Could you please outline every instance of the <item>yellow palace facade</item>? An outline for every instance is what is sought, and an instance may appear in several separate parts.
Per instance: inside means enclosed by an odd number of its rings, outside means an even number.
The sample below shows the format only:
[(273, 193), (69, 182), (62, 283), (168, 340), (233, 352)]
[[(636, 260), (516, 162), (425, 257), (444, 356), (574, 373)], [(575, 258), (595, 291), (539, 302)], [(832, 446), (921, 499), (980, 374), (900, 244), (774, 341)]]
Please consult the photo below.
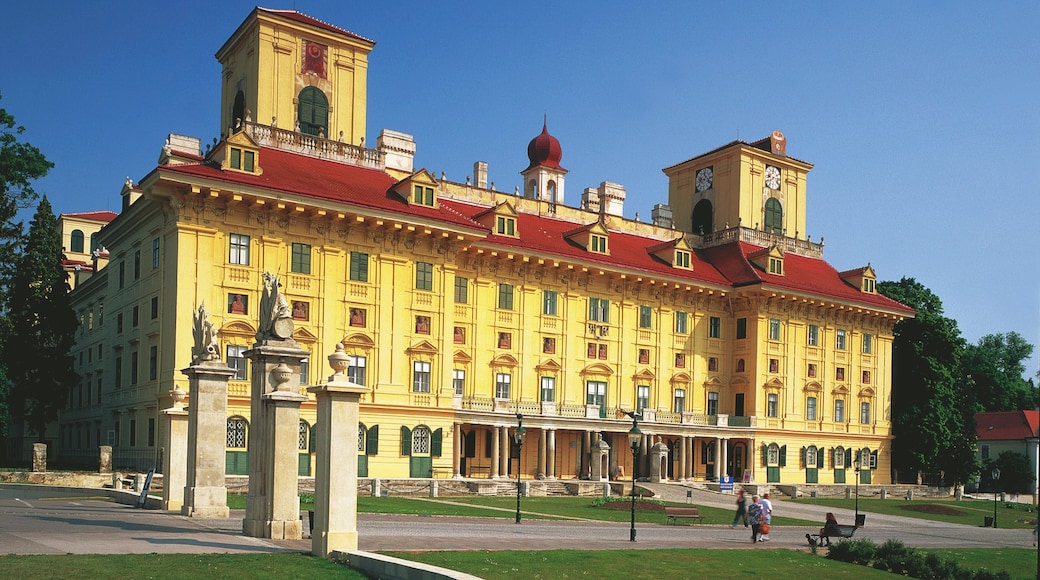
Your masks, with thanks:
[[(192, 349), (191, 312), (204, 303), (217, 330), (225, 363), (237, 370), (228, 392), (227, 472), (246, 473), (250, 419), (248, 351), (255, 340), (263, 272), (278, 273), (295, 322), (294, 339), (311, 353), (297, 366), (301, 385), (318, 383), (330, 372), (325, 359), (341, 342), (350, 358), (348, 377), (367, 389), (361, 408), (359, 475), (386, 478), (461, 477), (588, 478), (595, 472), (645, 476), (656, 450), (666, 480), (705, 481), (727, 475), (757, 483), (851, 483), (854, 460), (860, 460), (862, 482), (889, 483), (892, 440), (890, 423), (892, 326), (913, 311), (876, 293), (871, 266), (839, 272), (823, 260), (823, 245), (805, 238), (806, 177), (812, 165), (786, 155), (786, 141), (778, 131), (758, 142), (736, 141), (664, 169), (669, 179), (668, 203), (654, 207), (652, 224), (623, 218), (624, 188), (608, 182), (583, 190), (580, 203), (567, 206), (561, 144), (544, 129), (529, 143), (522, 184), (512, 193), (488, 188), (486, 164), (478, 162), (463, 183), (415, 167), (415, 141), (407, 134), (383, 130), (374, 149), (364, 147), (367, 59), (374, 42), (296, 12), (256, 8), (216, 54), (222, 65), (222, 140), (202, 151), (199, 140), (171, 134), (155, 169), (122, 189), (123, 209), (97, 236), (107, 254), (71, 294), (81, 322), (75, 354), (83, 381), (73, 387), (60, 424), (59, 455), (69, 460), (94, 456), (98, 445), (113, 445), (116, 465), (144, 469), (157, 465), (166, 441), (158, 420), (176, 387), (189, 391), (184, 374)], [(312, 474), (314, 400), (302, 406), (299, 474)], [(639, 413), (642, 442), (633, 454), (626, 435), (633, 423), (625, 413)], [(527, 436), (519, 454), (510, 441), (520, 414)]]

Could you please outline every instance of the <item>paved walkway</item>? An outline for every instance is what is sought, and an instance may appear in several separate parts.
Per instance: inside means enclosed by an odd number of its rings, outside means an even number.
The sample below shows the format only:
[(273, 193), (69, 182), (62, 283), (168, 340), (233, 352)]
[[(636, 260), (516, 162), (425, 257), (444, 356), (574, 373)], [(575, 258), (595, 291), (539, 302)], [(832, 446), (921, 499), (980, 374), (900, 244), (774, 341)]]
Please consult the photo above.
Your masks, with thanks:
[[(79, 494), (60, 494), (48, 489), (16, 490), (0, 488), (0, 554), (115, 553), (246, 553), (288, 551), (310, 552), (310, 541), (273, 541), (246, 537), (241, 534), (242, 511), (232, 511), (232, 517), (218, 520), (189, 518), (170, 512), (140, 510), (91, 497), (88, 489)], [(637, 542), (629, 542), (629, 523), (527, 520), (515, 525), (511, 509), (500, 518), (467, 518), (369, 514), (359, 514), (360, 549), (369, 551), (408, 550), (517, 549), (645, 549), (679, 547), (751, 549), (782, 548), (807, 550), (805, 535), (811, 529), (799, 526), (779, 526), (772, 529), (772, 542), (751, 544), (749, 530), (715, 525), (636, 525)], [(892, 537), (914, 547), (1030, 547), (1032, 540), (1030, 530), (994, 529), (869, 514), (866, 527), (856, 531), (856, 536), (881, 542)], [(774, 500), (774, 512), (822, 522), (823, 507)], [(694, 490), (694, 503), (730, 508), (731, 496)], [(686, 489), (666, 485), (661, 494), (681, 494), (679, 501), (686, 501)], [(839, 515), (839, 521), (852, 521), (852, 513)]]

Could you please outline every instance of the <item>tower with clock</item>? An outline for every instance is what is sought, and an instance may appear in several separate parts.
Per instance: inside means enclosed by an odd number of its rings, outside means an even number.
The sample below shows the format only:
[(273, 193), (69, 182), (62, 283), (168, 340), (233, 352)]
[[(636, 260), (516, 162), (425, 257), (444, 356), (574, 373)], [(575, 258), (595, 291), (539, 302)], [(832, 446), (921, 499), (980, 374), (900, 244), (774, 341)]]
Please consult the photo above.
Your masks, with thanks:
[(753, 142), (737, 140), (662, 170), (669, 178), (669, 202), (676, 229), (703, 235), (738, 226), (757, 229), (775, 235), (806, 239), (806, 177), (813, 165), (788, 156), (786, 137), (778, 130), (767, 137)]

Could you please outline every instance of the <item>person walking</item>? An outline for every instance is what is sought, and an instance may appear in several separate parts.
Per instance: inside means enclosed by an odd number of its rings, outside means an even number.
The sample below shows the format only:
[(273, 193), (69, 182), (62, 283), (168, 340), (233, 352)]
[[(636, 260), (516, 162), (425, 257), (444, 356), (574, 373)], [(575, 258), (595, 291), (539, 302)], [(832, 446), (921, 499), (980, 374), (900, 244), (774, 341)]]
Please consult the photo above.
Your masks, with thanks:
[(761, 502), (764, 516), (767, 527), (762, 536), (762, 541), (769, 541), (769, 528), (771, 528), (771, 524), (772, 504), (770, 500), (770, 493), (765, 493), (762, 497)]
[(749, 522), (752, 530), (751, 541), (754, 543), (761, 541), (761, 527), (765, 522), (765, 516), (763, 507), (757, 494), (752, 496), (752, 502), (747, 508), (747, 519)]
[(745, 528), (748, 528), (747, 507), (747, 500), (743, 489), (739, 489), (737, 493), (736, 500), (737, 509), (732, 523), (730, 528), (735, 528), (738, 522), (742, 521)]

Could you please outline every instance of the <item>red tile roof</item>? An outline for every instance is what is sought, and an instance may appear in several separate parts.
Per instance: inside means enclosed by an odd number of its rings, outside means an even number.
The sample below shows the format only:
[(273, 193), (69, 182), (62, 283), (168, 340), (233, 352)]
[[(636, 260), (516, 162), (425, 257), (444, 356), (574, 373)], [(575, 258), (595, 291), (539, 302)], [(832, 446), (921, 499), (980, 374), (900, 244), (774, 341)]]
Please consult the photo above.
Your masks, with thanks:
[(268, 9), (268, 8), (257, 7), (256, 11), (279, 16), (297, 22), (317, 27), (335, 33), (348, 35), (375, 45), (375, 41), (304, 14), (293, 10)]
[(979, 441), (1014, 441), (1037, 437), (1038, 429), (1040, 425), (1040, 411), (1032, 410), (1023, 411), (987, 412), (976, 414), (976, 433)]
[(74, 217), (87, 220), (98, 221), (108, 223), (114, 220), (118, 215), (117, 213), (109, 211), (95, 211), (91, 212), (67, 213), (61, 214), (61, 217)]

